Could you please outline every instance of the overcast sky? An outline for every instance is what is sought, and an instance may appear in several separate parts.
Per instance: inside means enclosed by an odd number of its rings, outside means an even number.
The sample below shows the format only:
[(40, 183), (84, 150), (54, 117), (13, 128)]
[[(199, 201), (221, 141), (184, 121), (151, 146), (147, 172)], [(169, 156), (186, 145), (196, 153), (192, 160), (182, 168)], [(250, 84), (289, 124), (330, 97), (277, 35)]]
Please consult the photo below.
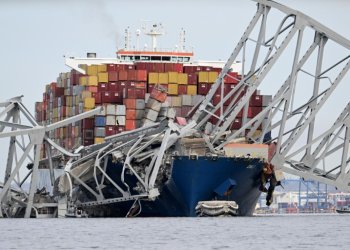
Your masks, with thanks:
[[(141, 20), (149, 20), (162, 23), (165, 27), (167, 35), (160, 40), (161, 46), (168, 48), (174, 47), (178, 42), (179, 31), (182, 27), (187, 31), (186, 46), (194, 48), (195, 58), (202, 60), (226, 60), (233, 49), (256, 10), (255, 2), (247, 0), (211, 0), (193, 1), (179, 0), (175, 1), (157, 0), (143, 0), (99, 1), (86, 0), (76, 1), (62, 0), (58, 1), (42, 0), (0, 0), (0, 82), (2, 89), (0, 93), (0, 101), (19, 95), (24, 95), (24, 102), (32, 112), (36, 101), (40, 101), (46, 84), (55, 80), (59, 73), (70, 70), (64, 65), (64, 55), (75, 56), (85, 56), (87, 52), (97, 52), (99, 57), (114, 57), (117, 46), (122, 47), (124, 30), (128, 25), (134, 31), (141, 26)], [(350, 1), (342, 0), (281, 0), (280, 2), (307, 14), (346, 37), (350, 39), (349, 18)]]

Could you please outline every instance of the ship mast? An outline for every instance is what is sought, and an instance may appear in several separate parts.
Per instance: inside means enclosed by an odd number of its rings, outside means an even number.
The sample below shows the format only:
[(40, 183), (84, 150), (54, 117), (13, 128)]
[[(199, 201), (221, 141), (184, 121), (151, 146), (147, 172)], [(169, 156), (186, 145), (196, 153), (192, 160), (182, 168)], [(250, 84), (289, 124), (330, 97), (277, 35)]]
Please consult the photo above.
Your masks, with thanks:
[(163, 27), (161, 23), (159, 24), (153, 24), (151, 28), (147, 29), (146, 27), (143, 27), (144, 34), (150, 36), (152, 40), (152, 51), (157, 51), (157, 37), (163, 35), (164, 35)]

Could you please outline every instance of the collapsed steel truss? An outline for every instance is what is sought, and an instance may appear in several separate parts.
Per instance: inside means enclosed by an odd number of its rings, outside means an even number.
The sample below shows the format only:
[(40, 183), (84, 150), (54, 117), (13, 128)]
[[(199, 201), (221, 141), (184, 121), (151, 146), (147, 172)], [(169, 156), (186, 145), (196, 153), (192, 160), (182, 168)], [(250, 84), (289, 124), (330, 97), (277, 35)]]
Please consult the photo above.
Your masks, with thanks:
[[(272, 140), (277, 142), (277, 152), (272, 160), (273, 165), (285, 172), (333, 185), (342, 190), (350, 191), (349, 154), (349, 103), (333, 125), (328, 129), (316, 136), (315, 131), (315, 126), (317, 115), (349, 70), (350, 51), (350, 41), (332, 31), (306, 15), (272, 1), (256, 0), (258, 8), (256, 13), (237, 45), (215, 83), (193, 117), (197, 124), (197, 129), (202, 128), (212, 115), (220, 119), (215, 127), (211, 141), (214, 149), (218, 151), (222, 149), (224, 145), (236, 138), (244, 135), (246, 129), (250, 129), (247, 136), (256, 142), (262, 143), (266, 135), (272, 131), (278, 134)], [(267, 106), (255, 117), (248, 121), (247, 112), (250, 100), (253, 94), (268, 75), (291, 43), (292, 38), (296, 38), (296, 44), (292, 51), (293, 57), (289, 75)], [(213, 95), (223, 89), (224, 77), (231, 77), (228, 73), (233, 62), (240, 59), (243, 63), (242, 79), (236, 79), (240, 82), (230, 93), (224, 96), (222, 90), (220, 104), (212, 105)], [(297, 98), (295, 90), (301, 74), (307, 74), (313, 78), (313, 93), (306, 101), (297, 108), (293, 108), (293, 101)], [(328, 68), (324, 69), (325, 61), (323, 55), (329, 41), (345, 49), (347, 54)], [(265, 39), (268, 29), (268, 18), (272, 8), (283, 14), (280, 23), (270, 39)], [(331, 167), (324, 164), (325, 158), (340, 152), (341, 164)], [(255, 42), (253, 57), (246, 73), (244, 70), (247, 64), (246, 47), (249, 42)], [(235, 131), (230, 131), (230, 125), (243, 109), (243, 124), (241, 128)], [(307, 45), (304, 38), (305, 28), (314, 32), (314, 38), (305, 53), (301, 54), (302, 48)], [(310, 57), (317, 49), (317, 60), (314, 64), (314, 72), (307, 71), (302, 67), (311, 61)], [(322, 80), (328, 82), (328, 87), (321, 91), (320, 84)], [(254, 29), (258, 29), (258, 38), (254, 40), (251, 36)], [(298, 144), (306, 132), (307, 141)], [(262, 125), (262, 132), (257, 134), (258, 127)], [(224, 110), (224, 103), (230, 102), (228, 107)], [(334, 80), (328, 75), (335, 74)], [(220, 116), (214, 114), (219, 110)], [(297, 123), (291, 122), (298, 118)], [(339, 66), (343, 67), (338, 71)]]
[[(69, 152), (54, 142), (49, 137), (49, 132), (60, 127), (66, 126), (77, 121), (94, 115), (101, 111), (96, 109), (77, 116), (63, 120), (59, 122), (44, 126), (39, 125), (31, 114), (22, 103), (21, 97), (16, 97), (4, 102), (0, 103), (0, 108), (4, 108), (0, 113), (0, 138), (10, 138), (9, 148), (5, 170), (4, 182), (1, 186), (0, 199), (1, 208), (0, 213), (1, 218), (5, 213), (7, 217), (11, 217), (19, 207), (26, 207), (24, 218), (29, 218), (31, 214), (32, 208), (40, 207), (43, 204), (33, 204), (34, 196), (36, 190), (38, 179), (38, 171), (40, 156), (40, 150), (42, 146), (46, 148), (48, 153), (48, 165), (50, 170), (51, 184), (54, 185), (54, 168), (59, 166), (54, 166), (51, 153), (54, 148), (64, 155), (70, 157), (77, 157), (80, 155)], [(22, 180), (20, 171), (26, 171), (23, 167), (25, 163), (29, 164), (28, 172)], [(27, 181), (30, 176), (30, 185), (29, 192), (23, 189), (22, 185)], [(48, 207), (51, 206), (55, 207), (58, 203), (44, 204)], [(34, 151), (34, 157), (30, 156)]]

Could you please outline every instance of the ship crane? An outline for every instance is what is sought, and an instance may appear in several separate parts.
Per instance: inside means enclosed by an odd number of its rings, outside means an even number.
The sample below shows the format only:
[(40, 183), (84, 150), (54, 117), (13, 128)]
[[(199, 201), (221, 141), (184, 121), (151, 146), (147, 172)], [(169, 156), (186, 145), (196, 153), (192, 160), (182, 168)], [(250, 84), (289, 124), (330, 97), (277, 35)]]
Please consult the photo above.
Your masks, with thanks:
[[(321, 123), (322, 119), (322, 109), (330, 102), (335, 91), (341, 84), (350, 67), (350, 41), (306, 15), (273, 1), (257, 0), (257, 11), (205, 99), (198, 107), (192, 118), (196, 123), (196, 129), (202, 130), (212, 115), (220, 119), (213, 129), (210, 139), (211, 149), (218, 152), (231, 141), (243, 135), (249, 128), (248, 138), (257, 143), (263, 143), (267, 135), (276, 133), (275, 137), (270, 140), (277, 143), (277, 151), (272, 160), (272, 164), (284, 172), (332, 185), (343, 191), (350, 191), (349, 152), (350, 127), (349, 103), (342, 107), (334, 102), (332, 113), (339, 110), (339, 117), (327, 128), (323, 125), (316, 131), (317, 121)], [(274, 68), (278, 68), (280, 58), (287, 55), (290, 65), (283, 63), (283, 68), (289, 67), (288, 73), (268, 105), (256, 116), (248, 121), (247, 116), (249, 102), (258, 87), (267, 81), (274, 85), (279, 83), (274, 81)], [(221, 94), (221, 101), (216, 105), (212, 105), (213, 95), (224, 88), (224, 77), (233, 77), (228, 73), (232, 63), (240, 58), (243, 63), (243, 69), (242, 76), (237, 86), (226, 95)], [(336, 46), (342, 49), (342, 57), (329, 64), (329, 60), (324, 56), (327, 49), (331, 51)], [(270, 27), (270, 13), (276, 11), (283, 15), (276, 27)], [(235, 131), (231, 131), (230, 126), (242, 111), (243, 117), (242, 127)], [(304, 101), (299, 101), (297, 108), (295, 104), (301, 95), (295, 89), (306, 88), (302, 95)], [(254, 45), (252, 57), (248, 58), (247, 48), (252, 42)], [(310, 30), (313, 35), (311, 40), (307, 37)], [(307, 87), (312, 89), (310, 95), (306, 92)], [(255, 31), (258, 38), (252, 38)], [(261, 133), (256, 133), (261, 125)], [(341, 161), (335, 163), (337, 159)]]

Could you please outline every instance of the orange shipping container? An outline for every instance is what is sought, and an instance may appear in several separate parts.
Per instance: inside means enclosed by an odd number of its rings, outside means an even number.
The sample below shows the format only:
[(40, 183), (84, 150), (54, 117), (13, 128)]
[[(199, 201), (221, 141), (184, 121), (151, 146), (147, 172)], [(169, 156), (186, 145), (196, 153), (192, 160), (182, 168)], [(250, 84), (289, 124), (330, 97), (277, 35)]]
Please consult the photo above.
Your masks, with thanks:
[(137, 128), (137, 121), (135, 120), (126, 120), (125, 126), (125, 130), (128, 131), (129, 131), (133, 130)]
[(126, 112), (126, 119), (129, 120), (136, 120), (136, 110), (134, 109), (127, 109)]
[(138, 81), (145, 82), (147, 81), (147, 71), (145, 70), (137, 70), (136, 80)]
[(128, 80), (128, 71), (123, 70), (119, 71), (119, 75), (118, 73), (119, 79), (120, 81), (124, 81)]

